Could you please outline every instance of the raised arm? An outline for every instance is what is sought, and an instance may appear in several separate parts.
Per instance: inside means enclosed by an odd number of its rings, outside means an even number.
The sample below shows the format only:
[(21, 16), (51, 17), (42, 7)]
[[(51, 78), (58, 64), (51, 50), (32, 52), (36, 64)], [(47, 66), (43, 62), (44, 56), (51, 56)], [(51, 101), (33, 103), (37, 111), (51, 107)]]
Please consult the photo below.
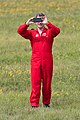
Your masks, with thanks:
[(53, 37), (56, 37), (60, 32), (60, 28), (57, 27), (51, 23), (52, 22), (47, 21), (47, 17), (45, 16), (43, 19), (43, 23), (50, 29)]
[(49, 29), (51, 29), (52, 35), (54, 37), (56, 37), (60, 32), (60, 28), (56, 27), (56, 26), (49, 22), (46, 23), (48, 24), (46, 24)]
[(31, 20), (33, 19), (31, 17), (28, 21), (21, 25), (19, 27), (17, 31), (21, 36), (27, 39), (31, 40), (32, 35), (32, 31), (30, 30), (28, 30), (29, 25), (33, 23)]

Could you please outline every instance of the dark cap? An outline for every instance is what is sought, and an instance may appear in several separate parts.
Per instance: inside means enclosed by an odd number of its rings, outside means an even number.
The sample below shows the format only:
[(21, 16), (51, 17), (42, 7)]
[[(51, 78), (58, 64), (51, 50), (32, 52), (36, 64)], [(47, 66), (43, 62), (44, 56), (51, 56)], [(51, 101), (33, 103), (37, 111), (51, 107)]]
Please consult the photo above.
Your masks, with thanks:
[(40, 16), (45, 16), (45, 14), (41, 13), (39, 13), (35, 15), (37, 16), (35, 17), (39, 16), (42, 17)]

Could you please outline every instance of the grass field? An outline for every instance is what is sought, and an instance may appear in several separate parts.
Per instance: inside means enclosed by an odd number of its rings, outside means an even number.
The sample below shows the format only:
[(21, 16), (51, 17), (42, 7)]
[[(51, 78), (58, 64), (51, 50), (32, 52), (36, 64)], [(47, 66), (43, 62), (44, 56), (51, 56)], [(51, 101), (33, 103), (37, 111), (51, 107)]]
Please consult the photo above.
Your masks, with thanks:
[[(79, 0), (38, 0), (40, 1), (34, 0), (0, 0), (0, 120), (80, 120), (80, 4)], [(60, 27), (61, 31), (60, 35), (55, 39), (53, 48), (54, 64), (54, 74), (52, 82), (52, 91), (51, 108), (47, 109), (42, 107), (42, 99), (40, 99), (40, 104), (39, 108), (35, 109), (32, 109), (29, 103), (29, 98), (31, 86), (30, 79), (30, 64), (31, 48), (29, 42), (17, 34), (17, 30), (20, 24), (24, 23), (26, 20), (33, 16), (38, 12), (42, 12), (46, 14), (48, 18), (48, 20), (59, 27)], [(32, 26), (30, 28), (34, 27), (36, 26)]]

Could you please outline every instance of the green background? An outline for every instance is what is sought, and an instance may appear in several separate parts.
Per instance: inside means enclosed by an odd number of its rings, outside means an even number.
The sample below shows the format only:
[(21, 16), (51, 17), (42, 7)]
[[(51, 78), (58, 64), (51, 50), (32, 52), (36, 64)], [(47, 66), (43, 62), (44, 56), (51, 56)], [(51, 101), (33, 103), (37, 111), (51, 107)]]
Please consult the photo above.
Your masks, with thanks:
[[(80, 4), (79, 0), (24, 0), (0, 0), (0, 120), (55, 120), (79, 120), (80, 118)], [(32, 109), (29, 102), (30, 90), (31, 90), (30, 73), (30, 67), (31, 47), (29, 41), (25, 39), (18, 35), (17, 30), (20, 24), (22, 24), (26, 21), (31, 17), (35, 16), (36, 13), (41, 13), (41, 12), (45, 13), (47, 16), (49, 21), (51, 21), (54, 25), (58, 26), (61, 30), (60, 34), (56, 37), (54, 43), (53, 48), (54, 66), (54, 70), (52, 84), (52, 91), (51, 108), (47, 109), (43, 108), (42, 101), (42, 95), (41, 95), (39, 108), (35, 109)], [(30, 26), (30, 28), (36, 28), (36, 26)]]

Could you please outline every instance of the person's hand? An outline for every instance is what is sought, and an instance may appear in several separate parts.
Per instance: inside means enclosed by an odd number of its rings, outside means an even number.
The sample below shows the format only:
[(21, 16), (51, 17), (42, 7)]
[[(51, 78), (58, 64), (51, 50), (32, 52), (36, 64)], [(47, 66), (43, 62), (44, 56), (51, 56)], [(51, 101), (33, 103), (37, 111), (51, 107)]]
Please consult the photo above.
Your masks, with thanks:
[(45, 24), (47, 24), (48, 20), (47, 22), (47, 17), (45, 16), (42, 23)]
[(34, 17), (30, 18), (26, 23), (26, 25), (30, 25), (34, 23), (33, 21), (32, 23), (32, 21)]

